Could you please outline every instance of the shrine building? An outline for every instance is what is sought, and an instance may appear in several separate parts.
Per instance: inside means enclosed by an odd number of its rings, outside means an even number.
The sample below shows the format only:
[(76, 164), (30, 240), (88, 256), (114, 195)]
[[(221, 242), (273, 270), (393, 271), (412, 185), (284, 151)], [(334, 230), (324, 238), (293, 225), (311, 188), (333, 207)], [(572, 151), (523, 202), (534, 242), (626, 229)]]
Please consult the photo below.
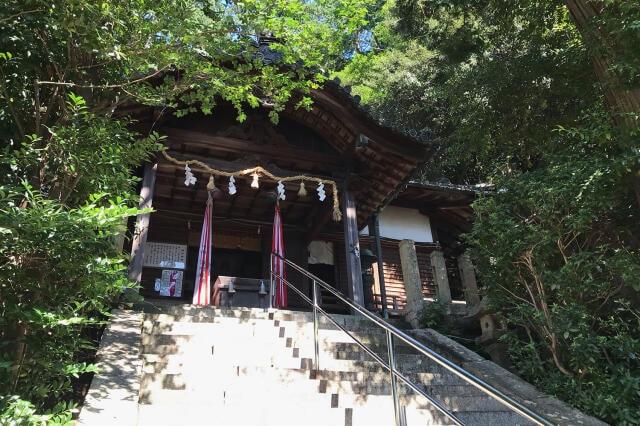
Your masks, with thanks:
[[(279, 203), (283, 227), (285, 257), (366, 307), (390, 315), (404, 315), (407, 302), (407, 286), (419, 286), (418, 291), (425, 300), (478, 302), (475, 278), (458, 236), (470, 229), (472, 213), (470, 206), (477, 194), (474, 188), (441, 183), (417, 183), (422, 164), (432, 155), (431, 146), (381, 125), (338, 82), (329, 82), (311, 93), (313, 103), (310, 110), (291, 107), (280, 113), (277, 125), (270, 121), (266, 107), (247, 110), (247, 119), (239, 124), (233, 106), (222, 104), (210, 115), (195, 113), (179, 117), (165, 110), (131, 106), (125, 112), (137, 118), (141, 132), (153, 130), (167, 137), (163, 140), (166, 150), (140, 169), (140, 207), (151, 207), (154, 212), (141, 215), (130, 222), (130, 279), (139, 282), (144, 299), (169, 299), (191, 303), (202, 235), (204, 211), (210, 193), (213, 200), (212, 215), (211, 283), (216, 292), (211, 303), (259, 307), (261, 285), (269, 281), (275, 203)], [(309, 279), (288, 268), (286, 278), (304, 294), (310, 295)], [(335, 312), (345, 311), (330, 293), (321, 294), (322, 308)], [(289, 292), (289, 309), (309, 309), (295, 292)], [(258, 167), (265, 171), (244, 175), (226, 176)]]

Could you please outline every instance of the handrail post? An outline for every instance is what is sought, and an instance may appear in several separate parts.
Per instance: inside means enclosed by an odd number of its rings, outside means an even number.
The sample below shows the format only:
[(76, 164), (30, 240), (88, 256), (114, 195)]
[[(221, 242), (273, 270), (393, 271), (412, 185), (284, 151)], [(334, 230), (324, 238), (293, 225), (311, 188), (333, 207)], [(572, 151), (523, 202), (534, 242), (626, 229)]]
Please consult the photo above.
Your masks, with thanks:
[(319, 326), (318, 321), (318, 300), (316, 280), (312, 280), (313, 292), (313, 308), (314, 330), (314, 364), (315, 370), (319, 370), (319, 351), (318, 330)]
[(390, 374), (391, 380), (391, 385), (394, 408), (395, 422), (396, 426), (404, 426), (401, 421), (399, 401), (398, 399), (397, 380), (395, 373), (395, 357), (393, 345), (393, 336), (389, 330), (386, 330)]
[[(434, 397), (430, 395), (396, 369), (394, 338), (410, 346), (429, 359), (490, 396), (520, 415), (541, 426), (553, 426), (554, 424), (504, 393), (450, 361), (410, 336), (374, 315), (356, 302), (346, 297), (336, 289), (308, 271), (278, 254), (272, 252), (270, 270), (272, 289), (276, 277), (314, 308), (314, 338), (316, 357), (316, 369), (319, 365), (318, 334), (318, 313), (323, 314), (332, 324), (345, 333), (381, 365), (390, 370), (394, 406), (395, 422), (396, 426), (406, 426), (406, 417), (405, 408), (400, 405), (397, 382), (399, 380), (415, 392), (423, 396), (440, 412), (452, 420), (455, 425), (464, 425), (450, 410)], [(341, 301), (386, 331), (388, 350), (388, 363), (348, 331), (319, 306), (320, 295), (318, 288), (334, 295)], [(313, 300), (285, 279), (273, 272), (273, 262), (275, 258), (282, 259), (285, 263), (313, 281)], [(398, 303), (396, 297), (392, 295), (394, 306)]]

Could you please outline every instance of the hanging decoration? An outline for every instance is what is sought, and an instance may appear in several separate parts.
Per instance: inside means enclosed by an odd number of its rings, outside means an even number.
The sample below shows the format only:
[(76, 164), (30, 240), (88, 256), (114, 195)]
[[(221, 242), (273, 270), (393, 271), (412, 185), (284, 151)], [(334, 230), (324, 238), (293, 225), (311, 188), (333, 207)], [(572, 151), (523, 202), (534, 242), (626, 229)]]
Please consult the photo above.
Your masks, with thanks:
[(185, 186), (195, 185), (197, 178), (194, 176), (188, 163), (185, 163), (185, 182), (184, 180)]
[(278, 181), (277, 187), (278, 197), (279, 199), (284, 201), (286, 198), (285, 191), (285, 187), (282, 181)]
[(301, 181), (298, 193), (297, 192), (298, 197), (302, 198), (307, 196), (307, 192), (304, 183), (304, 181)]
[(209, 191), (213, 191), (217, 189), (215, 186), (214, 177), (213, 175), (210, 175), (209, 181), (206, 187)]
[(232, 195), (236, 193), (237, 189), (235, 185), (235, 177), (246, 176), (252, 176), (251, 188), (259, 189), (259, 181), (260, 177), (266, 177), (273, 181), (278, 182), (278, 197), (281, 201), (286, 199), (284, 183), (295, 181), (300, 181), (300, 187), (298, 191), (298, 197), (305, 197), (307, 193), (304, 182), (315, 182), (317, 185), (316, 191), (320, 201), (324, 201), (326, 197), (325, 185), (331, 186), (333, 202), (333, 221), (339, 221), (343, 218), (340, 209), (337, 185), (335, 181), (316, 177), (301, 175), (282, 177), (277, 176), (260, 166), (232, 172), (217, 170), (198, 160), (193, 160), (181, 161), (169, 155), (166, 151), (162, 151), (163, 156), (170, 162), (177, 165), (185, 167), (185, 185), (187, 186), (195, 184), (196, 179), (191, 170), (190, 166), (195, 166), (199, 169), (211, 174), (210, 183), (213, 182), (213, 176), (222, 176), (229, 177), (229, 193)]
[(234, 176), (230, 176), (229, 180), (228, 191), (230, 195), (234, 195), (237, 193), (237, 189), (235, 185), (235, 180)]
[(259, 188), (259, 176), (257, 172), (254, 172), (252, 175), (253, 179), (251, 185), (252, 188), (257, 189)]
[(324, 201), (326, 198), (326, 193), (324, 187), (324, 183), (322, 182), (320, 182), (317, 188), (317, 190), (318, 196), (320, 201)]

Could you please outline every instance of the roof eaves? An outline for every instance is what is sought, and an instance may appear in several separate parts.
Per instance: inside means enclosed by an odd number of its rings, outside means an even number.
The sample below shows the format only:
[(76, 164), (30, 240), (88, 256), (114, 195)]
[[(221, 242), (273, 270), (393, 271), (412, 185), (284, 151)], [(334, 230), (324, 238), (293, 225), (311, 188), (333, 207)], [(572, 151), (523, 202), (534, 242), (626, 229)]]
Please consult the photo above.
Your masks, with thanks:
[(433, 182), (429, 181), (423, 182), (413, 180), (408, 183), (408, 186), (429, 189), (441, 190), (455, 192), (463, 192), (473, 194), (484, 194), (492, 192), (495, 190), (494, 185), (485, 183), (470, 185), (446, 183)]

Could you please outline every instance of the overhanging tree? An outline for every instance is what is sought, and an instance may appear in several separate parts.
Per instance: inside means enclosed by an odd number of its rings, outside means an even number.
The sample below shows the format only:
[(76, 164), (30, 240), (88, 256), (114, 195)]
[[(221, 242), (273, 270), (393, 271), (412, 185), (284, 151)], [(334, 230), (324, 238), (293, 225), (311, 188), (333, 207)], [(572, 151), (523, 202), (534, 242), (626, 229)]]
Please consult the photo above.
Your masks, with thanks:
[[(399, 0), (389, 3), (390, 15), (380, 20), (381, 49), (359, 56), (340, 73), (378, 114), (405, 129), (425, 134), (440, 148), (437, 158), (429, 165), (430, 179), (444, 175), (458, 182), (490, 181), (499, 188), (495, 195), (481, 198), (474, 206), (477, 217), (468, 241), (492, 310), (508, 328), (504, 338), (518, 373), (546, 392), (551, 393), (589, 413), (616, 424), (640, 423), (639, 379), (640, 314), (637, 308), (640, 294), (639, 210), (632, 184), (639, 162), (638, 135), (631, 97), (637, 87), (640, 19), (637, 3), (618, 0), (572, 2), (596, 10), (582, 27), (574, 25), (565, 1), (516, 2), (501, 0), (446, 1)], [(600, 58), (600, 75), (593, 70), (594, 58)]]
[[(92, 368), (78, 359), (78, 353), (93, 347), (82, 331), (94, 324), (126, 285), (123, 262), (111, 239), (122, 231), (122, 219), (137, 213), (131, 171), (158, 149), (159, 134), (139, 135), (132, 131), (131, 120), (117, 112), (126, 103), (140, 103), (184, 114), (198, 110), (210, 115), (221, 100), (232, 103), (242, 121), (247, 107), (268, 106), (273, 120), (295, 95), (300, 108), (309, 105), (305, 94), (322, 83), (328, 70), (347, 56), (361, 27), (366, 25), (368, 2), (339, 1), (245, 1), (241, 2), (173, 0), (163, 1), (9, 0), (0, 4), (0, 176), (0, 386), (4, 392), (28, 398), (39, 407), (53, 406), (56, 401), (68, 397), (69, 379)], [(21, 402), (5, 398), (8, 415), (14, 415)], [(261, 36), (277, 36), (267, 52), (259, 42)]]

